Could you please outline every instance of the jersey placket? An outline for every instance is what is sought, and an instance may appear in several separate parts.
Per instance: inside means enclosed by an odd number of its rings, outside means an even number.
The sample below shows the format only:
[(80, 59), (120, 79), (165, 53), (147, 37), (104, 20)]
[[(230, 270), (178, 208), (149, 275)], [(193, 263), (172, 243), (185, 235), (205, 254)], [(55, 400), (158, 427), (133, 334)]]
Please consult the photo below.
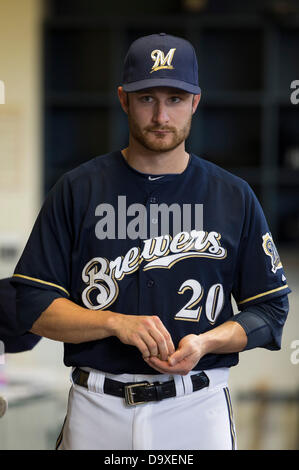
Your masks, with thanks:
[[(153, 270), (144, 271), (144, 265), (147, 261), (143, 261), (141, 264), (138, 272), (139, 276), (139, 315), (154, 315), (159, 313), (157, 312), (153, 312), (151, 307), (155, 302), (154, 297), (158, 295), (157, 289), (158, 287), (154, 278)], [(159, 234), (160, 227), (158, 218), (154, 218), (151, 212), (151, 205), (159, 203), (158, 195), (154, 192), (147, 197), (146, 204), (146, 216), (147, 238), (152, 238), (151, 235), (152, 232)], [(140, 239), (141, 249), (141, 253), (144, 246), (144, 241)]]

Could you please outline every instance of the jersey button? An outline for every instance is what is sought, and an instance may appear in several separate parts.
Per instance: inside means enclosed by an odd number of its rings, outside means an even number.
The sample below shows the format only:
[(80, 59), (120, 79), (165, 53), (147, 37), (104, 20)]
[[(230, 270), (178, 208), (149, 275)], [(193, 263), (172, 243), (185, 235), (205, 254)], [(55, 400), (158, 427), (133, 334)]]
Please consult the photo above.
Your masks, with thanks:
[(158, 201), (157, 197), (152, 196), (151, 198), (150, 196), (149, 202), (152, 203), (157, 203)]
[(151, 288), (152, 287), (153, 287), (155, 283), (154, 282), (153, 280), (148, 280), (147, 283), (147, 287)]

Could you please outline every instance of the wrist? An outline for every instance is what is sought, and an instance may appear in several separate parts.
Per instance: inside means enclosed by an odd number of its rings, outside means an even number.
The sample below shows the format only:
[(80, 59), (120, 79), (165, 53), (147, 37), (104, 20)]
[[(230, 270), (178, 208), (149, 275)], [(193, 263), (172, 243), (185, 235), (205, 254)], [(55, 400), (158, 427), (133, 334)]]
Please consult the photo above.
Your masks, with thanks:
[(199, 340), (200, 348), (203, 354), (204, 355), (205, 355), (213, 351), (214, 347), (212, 346), (215, 345), (215, 342), (209, 333), (211, 332), (206, 332), (198, 335)]
[(106, 330), (108, 335), (111, 336), (117, 336), (118, 327), (120, 318), (123, 315), (121, 314), (110, 311), (106, 311), (107, 313), (106, 322), (105, 320), (106, 326)]
[(239, 352), (243, 350), (247, 343), (247, 336), (245, 330), (236, 322), (232, 321), (228, 321), (217, 327), (199, 335), (201, 346), (204, 354), (213, 353), (228, 353)]
[(227, 345), (226, 344), (230, 342), (233, 333), (232, 328), (227, 328), (227, 324), (223, 324), (218, 327), (212, 329), (199, 335), (202, 349), (205, 354), (217, 352)]

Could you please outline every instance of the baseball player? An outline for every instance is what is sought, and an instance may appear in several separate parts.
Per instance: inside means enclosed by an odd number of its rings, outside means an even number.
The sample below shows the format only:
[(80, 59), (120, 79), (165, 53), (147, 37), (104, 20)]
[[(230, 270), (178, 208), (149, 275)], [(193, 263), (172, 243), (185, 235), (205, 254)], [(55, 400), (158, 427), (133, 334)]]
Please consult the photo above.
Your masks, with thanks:
[[(184, 39), (161, 33), (140, 38), (131, 45), (125, 59), (122, 85), (118, 89), (118, 97), (129, 122), (129, 142), (127, 148), (94, 158), (64, 175), (51, 190), (42, 208), (14, 274), (20, 321), (23, 330), (64, 342), (64, 364), (71, 368), (71, 385), (67, 413), (56, 447), (61, 450), (92, 449), (236, 449), (236, 436), (228, 384), (229, 369), (237, 364), (239, 351), (262, 347), (271, 350), (280, 350), (282, 330), (288, 311), (288, 287), (281, 262), (260, 205), (247, 182), (185, 150), (185, 142), (201, 96), (196, 55), (192, 45)], [(231, 296), (237, 301), (239, 312), (233, 315)]]

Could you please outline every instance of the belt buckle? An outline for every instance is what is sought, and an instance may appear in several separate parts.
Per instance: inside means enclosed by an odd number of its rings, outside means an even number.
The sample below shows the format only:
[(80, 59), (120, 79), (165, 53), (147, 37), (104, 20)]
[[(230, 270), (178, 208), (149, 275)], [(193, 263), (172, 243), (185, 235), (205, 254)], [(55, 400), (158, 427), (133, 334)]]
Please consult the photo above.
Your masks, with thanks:
[(139, 383), (127, 385), (124, 387), (125, 395), (125, 401), (127, 405), (131, 406), (143, 404), (148, 402), (145, 401), (134, 402), (134, 397), (135, 391), (134, 393), (133, 389), (141, 386), (145, 386), (152, 385), (148, 383), (150, 382), (143, 382)]

